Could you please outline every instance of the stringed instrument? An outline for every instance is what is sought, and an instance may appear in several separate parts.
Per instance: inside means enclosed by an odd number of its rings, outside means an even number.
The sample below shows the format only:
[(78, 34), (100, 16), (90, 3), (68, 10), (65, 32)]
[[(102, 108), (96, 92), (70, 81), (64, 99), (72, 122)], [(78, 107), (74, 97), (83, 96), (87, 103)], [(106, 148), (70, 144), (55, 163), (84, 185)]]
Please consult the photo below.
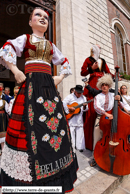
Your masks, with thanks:
[[(112, 112), (112, 110), (108, 112), (108, 113), (113, 114), (113, 118), (113, 120), (112, 121), (105, 118), (105, 115), (101, 116), (99, 125), (101, 130), (103, 131), (103, 136), (101, 140), (97, 142), (94, 152), (94, 157), (98, 165), (103, 169), (109, 172), (113, 173), (117, 175), (125, 175), (130, 174), (130, 115), (129, 115), (121, 110), (118, 106), (118, 101), (115, 100), (114, 103), (113, 113)], [(115, 67), (116, 71), (115, 96), (116, 95), (118, 94), (118, 71), (119, 67)]]
[(69, 112), (69, 114), (66, 114), (66, 119), (68, 120), (74, 116), (74, 115), (79, 114), (81, 110), (80, 107), (83, 106), (84, 103), (89, 103), (93, 101), (93, 99), (90, 100), (81, 104), (79, 104), (76, 102), (73, 103), (69, 105), (67, 105), (68, 109), (69, 107), (73, 107), (76, 109), (72, 112), (73, 111)]

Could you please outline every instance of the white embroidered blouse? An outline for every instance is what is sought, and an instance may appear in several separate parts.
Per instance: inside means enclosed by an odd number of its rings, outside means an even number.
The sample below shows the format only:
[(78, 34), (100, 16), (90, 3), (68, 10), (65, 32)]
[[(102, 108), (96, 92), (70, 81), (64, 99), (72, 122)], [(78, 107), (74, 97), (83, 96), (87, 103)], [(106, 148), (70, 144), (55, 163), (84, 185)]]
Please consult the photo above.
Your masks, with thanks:
[(97, 113), (97, 114), (102, 115), (106, 113), (104, 112), (111, 110), (113, 108), (114, 104), (114, 93), (112, 93), (108, 92), (107, 94), (101, 93), (97, 95), (94, 99), (94, 108)]
[[(14, 50), (12, 46), (10, 45), (6, 45), (3, 49), (3, 46), (0, 50), (0, 63), (8, 69), (10, 69), (9, 68), (5, 62), (3, 60), (10, 62), (8, 63), (13, 63), (15, 66), (17, 63), (17, 56), (20, 57), (22, 56), (22, 53), (26, 44), (26, 40), (27, 38), (25, 34), (20, 36), (15, 39), (6, 41), (9, 42), (15, 47), (16, 53)], [(52, 63), (55, 65), (59, 65), (65, 61), (65, 57), (63, 55), (56, 46), (52, 43), (53, 49), (53, 54)], [(69, 62), (67, 61), (61, 66), (60, 73), (61, 74), (65, 74), (66, 76), (70, 74), (72, 74)], [(39, 37), (34, 34), (32, 34), (32, 41), (33, 43), (38, 42), (41, 40), (41, 37)], [(50, 65), (50, 64), (42, 60), (31, 60), (26, 62), (25, 65), (33, 62), (44, 63)], [(44, 45), (46, 42), (46, 38), (45, 40), (43, 36), (44, 41)]]
[[(114, 106), (114, 93), (108, 92), (107, 94), (101, 93), (97, 95), (94, 99), (94, 108), (97, 113), (98, 114), (100, 115), (104, 115), (105, 113), (106, 112), (112, 110), (112, 109)], [(123, 103), (119, 102), (119, 105), (121, 109), (123, 108), (122, 104)]]

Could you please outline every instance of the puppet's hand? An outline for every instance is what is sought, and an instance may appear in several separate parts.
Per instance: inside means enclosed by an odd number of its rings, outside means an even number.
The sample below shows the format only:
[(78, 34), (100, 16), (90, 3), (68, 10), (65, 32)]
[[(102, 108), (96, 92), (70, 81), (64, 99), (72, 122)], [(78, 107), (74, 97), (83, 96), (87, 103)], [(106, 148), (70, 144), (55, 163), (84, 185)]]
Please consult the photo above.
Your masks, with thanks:
[(93, 66), (92, 64), (92, 69), (94, 70), (98, 68), (98, 62), (94, 62)]
[(65, 74), (61, 74), (60, 76), (55, 76), (53, 77), (55, 86), (59, 84), (60, 82), (61, 84), (61, 82), (65, 76)]
[(18, 84), (24, 82), (26, 78), (25, 74), (21, 71), (19, 69), (14, 75), (16, 80)]
[(10, 62), (4, 60), (8, 67), (12, 72), (13, 73), (15, 78), (17, 82), (17, 83), (21, 83), (25, 81), (26, 77), (24, 73), (17, 68), (17, 66), (12, 63), (8, 63)]

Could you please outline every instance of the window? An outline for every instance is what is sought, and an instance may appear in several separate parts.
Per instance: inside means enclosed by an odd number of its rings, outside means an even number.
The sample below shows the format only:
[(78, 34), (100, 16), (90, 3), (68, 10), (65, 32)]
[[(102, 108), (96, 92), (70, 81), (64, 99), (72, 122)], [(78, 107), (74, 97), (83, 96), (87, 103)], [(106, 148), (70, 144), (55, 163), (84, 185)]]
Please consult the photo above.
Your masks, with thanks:
[(122, 34), (118, 27), (116, 25), (114, 26), (115, 30), (115, 34), (116, 44), (117, 55), (118, 65), (120, 68), (120, 72), (122, 72), (126, 74), (127, 74), (127, 70), (126, 61), (125, 53), (124, 42)]

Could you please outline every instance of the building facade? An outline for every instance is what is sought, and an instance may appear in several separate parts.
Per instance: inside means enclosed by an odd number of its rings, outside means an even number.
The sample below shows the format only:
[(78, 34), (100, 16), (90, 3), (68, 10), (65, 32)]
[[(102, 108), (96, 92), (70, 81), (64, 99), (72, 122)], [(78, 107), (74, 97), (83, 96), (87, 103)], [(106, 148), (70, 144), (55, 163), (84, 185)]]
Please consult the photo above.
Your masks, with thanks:
[(105, 59), (107, 64), (113, 74), (114, 72), (114, 65), (120, 65), (120, 71), (127, 74), (130, 74), (130, 0), (67, 0), (56, 0), (56, 41), (58, 48), (62, 51), (65, 56), (67, 56), (70, 62), (73, 74), (63, 81), (58, 88), (63, 98), (69, 94), (69, 89), (77, 84), (83, 84), (81, 80), (82, 78), (80, 75), (81, 67), (84, 61), (90, 54), (90, 49), (93, 44), (99, 44), (101, 47), (101, 57)]

